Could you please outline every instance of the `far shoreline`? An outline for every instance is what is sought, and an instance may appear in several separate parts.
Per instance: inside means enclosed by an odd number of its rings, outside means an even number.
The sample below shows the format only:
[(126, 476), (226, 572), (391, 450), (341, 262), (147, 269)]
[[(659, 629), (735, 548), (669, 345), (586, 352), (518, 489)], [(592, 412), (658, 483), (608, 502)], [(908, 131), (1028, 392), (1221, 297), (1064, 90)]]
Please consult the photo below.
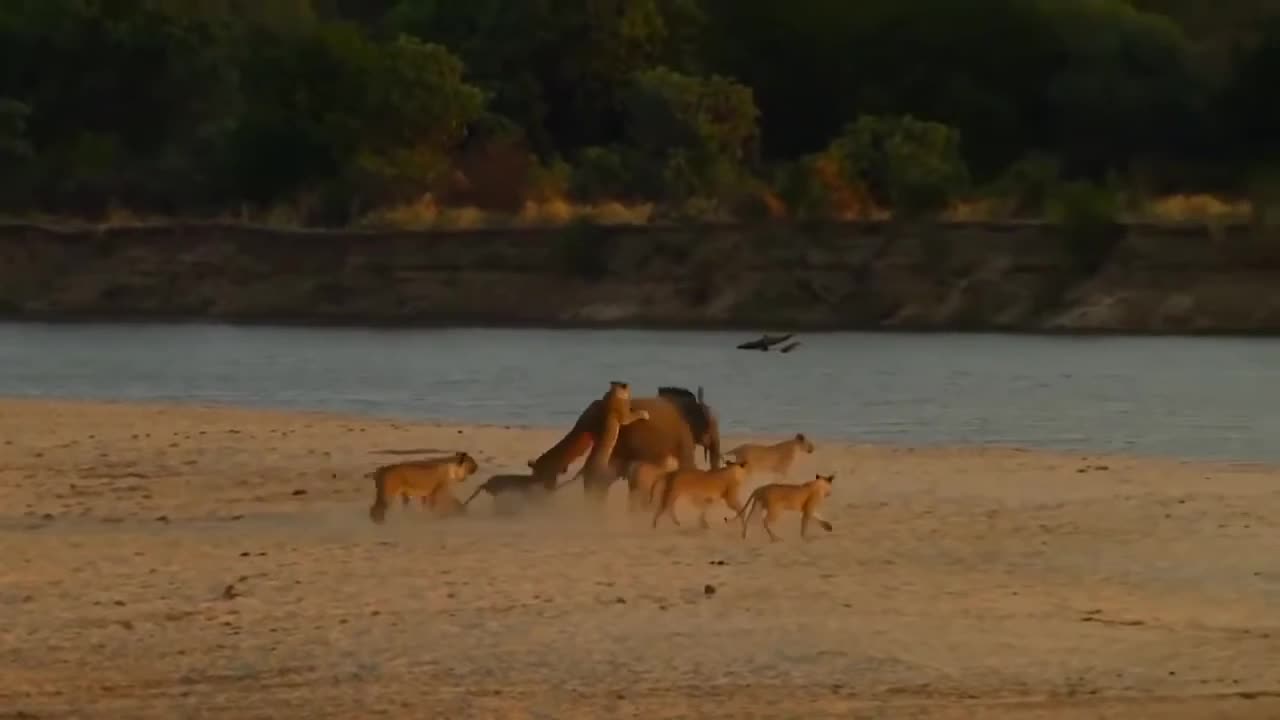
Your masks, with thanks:
[(1280, 305), (1258, 301), (1272, 296), (1280, 270), (1273, 243), (1245, 224), (1219, 227), (1128, 223), (1115, 236), (1081, 237), (1050, 223), (952, 222), (920, 224), (767, 222), (754, 224), (496, 228), (479, 231), (323, 231), (275, 229), (226, 224), (166, 224), (99, 228), (0, 224), (0, 313), (0, 320), (30, 322), (208, 321), (238, 325), (389, 328), (647, 329), (669, 331), (967, 333), (1077, 337), (1280, 337)]
[(709, 322), (685, 321), (603, 321), (575, 320), (553, 321), (512, 318), (477, 319), (473, 317), (431, 316), (408, 320), (373, 317), (339, 318), (293, 315), (236, 317), (187, 314), (100, 313), (94, 312), (41, 314), (0, 312), (0, 323), (33, 326), (105, 325), (110, 326), (206, 326), (292, 330), (309, 329), (404, 331), (469, 330), (620, 331), (690, 333), (743, 333), (743, 340), (756, 339), (752, 335), (789, 333), (815, 335), (893, 335), (1054, 338), (1069, 339), (1280, 339), (1280, 330), (1212, 328), (1189, 330), (1018, 327), (998, 328), (963, 325), (928, 327), (911, 326), (845, 325), (825, 323), (787, 322), (774, 325), (743, 321)]
[[(505, 431), (548, 435), (547, 448), (570, 430), (572, 421), (559, 425), (537, 425), (517, 423), (481, 422), (361, 411), (247, 404), (228, 401), (196, 400), (143, 400), (42, 395), (42, 396), (0, 395), (0, 410), (12, 405), (31, 405), (48, 409), (56, 407), (110, 407), (161, 412), (220, 412), (268, 417), (305, 417), (329, 421), (365, 421), (378, 424), (411, 425), (434, 430), (454, 430), (462, 434), (468, 431)], [(1125, 452), (1121, 450), (1078, 446), (1053, 446), (1022, 443), (896, 442), (889, 440), (862, 440), (857, 438), (808, 433), (820, 445), (834, 446), (846, 449), (869, 448), (892, 452), (933, 454), (964, 453), (1024, 454), (1044, 457), (1108, 459), (1117, 462), (1150, 462), (1199, 465), (1227, 469), (1256, 469), (1280, 471), (1280, 461), (1260, 458)], [(772, 442), (789, 436), (787, 431), (762, 432), (734, 432), (722, 432), (722, 439), (732, 439), (723, 446), (727, 450), (737, 442), (754, 441)]]

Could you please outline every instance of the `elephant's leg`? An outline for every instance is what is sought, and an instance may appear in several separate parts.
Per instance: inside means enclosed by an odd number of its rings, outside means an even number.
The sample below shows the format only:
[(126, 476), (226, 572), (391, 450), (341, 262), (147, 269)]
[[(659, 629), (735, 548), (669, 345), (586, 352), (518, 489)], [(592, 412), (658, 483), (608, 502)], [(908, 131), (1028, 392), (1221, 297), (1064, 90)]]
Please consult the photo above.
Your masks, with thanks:
[(680, 438), (675, 456), (681, 469), (697, 468), (696, 456), (695, 452), (696, 446), (686, 432)]

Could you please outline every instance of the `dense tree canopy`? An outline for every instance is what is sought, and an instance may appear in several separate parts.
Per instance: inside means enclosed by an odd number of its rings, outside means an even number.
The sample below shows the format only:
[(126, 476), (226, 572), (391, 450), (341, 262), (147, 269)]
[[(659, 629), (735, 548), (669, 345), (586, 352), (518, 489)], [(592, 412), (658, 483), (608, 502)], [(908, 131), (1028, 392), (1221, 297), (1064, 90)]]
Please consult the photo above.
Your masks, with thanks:
[(555, 196), (577, 202), (646, 201), (736, 213), (747, 207), (799, 214), (872, 207), (930, 213), (975, 193), (1012, 193), (1011, 212), (1041, 212), (1052, 183), (1139, 184), (1145, 192), (1201, 191), (1242, 194), (1280, 168), (1280, 105), (1273, 87), (1280, 74), (1280, 3), (1269, 0), (1211, 3), (1200, 0), (791, 0), (218, 0), (8, 0), (0, 5), (0, 207), (8, 212), (97, 213), (109, 207), (179, 214), (216, 214), (286, 205), (302, 208), (305, 222), (350, 223), (376, 207), (432, 198), (513, 208), (527, 198)]

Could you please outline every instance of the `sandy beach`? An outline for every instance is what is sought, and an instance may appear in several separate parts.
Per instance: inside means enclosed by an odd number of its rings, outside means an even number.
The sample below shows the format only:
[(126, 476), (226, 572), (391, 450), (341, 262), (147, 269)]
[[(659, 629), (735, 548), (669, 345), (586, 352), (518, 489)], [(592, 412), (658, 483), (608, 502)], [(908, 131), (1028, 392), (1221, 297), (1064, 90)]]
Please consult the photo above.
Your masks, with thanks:
[[(370, 469), (398, 459), (466, 450), (480, 460), (481, 472), (457, 490), (463, 498), (489, 473), (517, 472), (567, 430), (449, 426), (330, 415), (204, 407), (1, 400), (0, 428), (0, 718), (355, 718), (359, 717), (630, 718), (1280, 718), (1280, 468), (1265, 466), (987, 448), (890, 448), (816, 440), (817, 452), (799, 461), (793, 481), (832, 471), (838, 479), (823, 513), (836, 528), (801, 542), (797, 514), (778, 525), (782, 541), (771, 544), (757, 526), (744, 541), (735, 525), (700, 530), (686, 506), (680, 528), (626, 515), (622, 487), (615, 487), (605, 514), (587, 512), (579, 485), (565, 489), (545, 508), (515, 516), (496, 515), (487, 496), (475, 500), (467, 517), (442, 519), (394, 503), (384, 526), (369, 522)], [(735, 435), (729, 422), (725, 442), (781, 439)]]

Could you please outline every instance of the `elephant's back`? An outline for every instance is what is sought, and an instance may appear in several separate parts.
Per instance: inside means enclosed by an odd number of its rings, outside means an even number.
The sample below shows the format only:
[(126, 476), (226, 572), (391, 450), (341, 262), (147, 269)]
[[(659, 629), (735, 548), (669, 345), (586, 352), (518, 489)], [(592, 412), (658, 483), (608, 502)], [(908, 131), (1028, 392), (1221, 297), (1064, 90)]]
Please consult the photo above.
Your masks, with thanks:
[(632, 398), (631, 405), (633, 410), (645, 410), (649, 415), (649, 419), (628, 424), (621, 429), (615, 452), (622, 451), (631, 459), (661, 464), (668, 456), (680, 459), (683, 454), (692, 452), (693, 440), (689, 426), (677, 405), (661, 397)]

